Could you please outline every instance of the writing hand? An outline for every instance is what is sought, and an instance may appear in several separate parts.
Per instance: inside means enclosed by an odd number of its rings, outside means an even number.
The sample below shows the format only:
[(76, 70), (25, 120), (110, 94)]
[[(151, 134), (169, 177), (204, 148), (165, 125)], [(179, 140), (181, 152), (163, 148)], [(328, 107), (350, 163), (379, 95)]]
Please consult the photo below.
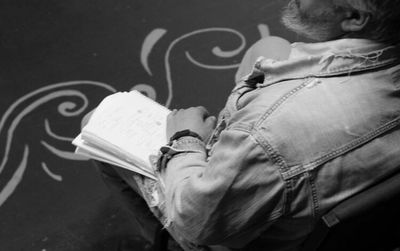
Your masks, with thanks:
[(167, 117), (167, 135), (168, 139), (174, 134), (179, 131), (188, 129), (198, 134), (205, 141), (209, 138), (216, 125), (216, 116), (210, 116), (207, 110), (204, 107), (200, 106), (198, 107), (193, 107), (186, 109), (173, 110)]

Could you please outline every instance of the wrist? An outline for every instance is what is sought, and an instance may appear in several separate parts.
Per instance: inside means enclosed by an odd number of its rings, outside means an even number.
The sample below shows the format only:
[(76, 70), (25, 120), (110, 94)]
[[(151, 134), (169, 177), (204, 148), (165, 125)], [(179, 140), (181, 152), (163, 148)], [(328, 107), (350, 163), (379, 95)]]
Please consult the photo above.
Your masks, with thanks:
[(172, 136), (168, 144), (160, 148), (160, 152), (156, 166), (158, 172), (166, 168), (168, 162), (174, 157), (179, 154), (188, 153), (199, 153), (206, 154), (205, 144), (200, 136), (196, 133), (192, 131), (188, 130), (182, 130), (184, 131), (179, 131)]
[(202, 141), (203, 141), (202, 137), (199, 134), (188, 129), (184, 130), (182, 130), (177, 132), (173, 135), (170, 137), (169, 141), (169, 145), (172, 145), (172, 142), (178, 140), (180, 138), (189, 136), (192, 137), (196, 138)]

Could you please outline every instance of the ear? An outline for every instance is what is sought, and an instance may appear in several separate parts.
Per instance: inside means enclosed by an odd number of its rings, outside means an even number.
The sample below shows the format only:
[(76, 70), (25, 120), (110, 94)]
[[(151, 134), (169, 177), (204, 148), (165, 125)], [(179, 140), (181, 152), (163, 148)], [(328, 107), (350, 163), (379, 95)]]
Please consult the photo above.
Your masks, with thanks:
[(350, 11), (346, 11), (345, 16), (341, 23), (341, 27), (344, 32), (356, 32), (360, 31), (365, 28), (368, 23), (370, 19), (370, 15), (369, 13), (356, 10), (352, 10)]

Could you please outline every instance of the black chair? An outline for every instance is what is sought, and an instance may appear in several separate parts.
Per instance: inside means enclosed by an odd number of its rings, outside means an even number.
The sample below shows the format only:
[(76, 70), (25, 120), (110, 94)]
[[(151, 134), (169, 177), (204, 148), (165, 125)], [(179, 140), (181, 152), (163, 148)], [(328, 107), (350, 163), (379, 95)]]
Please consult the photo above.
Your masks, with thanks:
[(171, 238), (167, 230), (161, 227), (161, 228), (158, 229), (155, 238), (155, 243), (153, 249), (153, 251), (168, 251), (168, 242), (169, 238)]
[(354, 251), (381, 251), (394, 250), (400, 246), (400, 173), (344, 201), (332, 209), (321, 218), (316, 227), (302, 246), (302, 251), (345, 251), (349, 250)]

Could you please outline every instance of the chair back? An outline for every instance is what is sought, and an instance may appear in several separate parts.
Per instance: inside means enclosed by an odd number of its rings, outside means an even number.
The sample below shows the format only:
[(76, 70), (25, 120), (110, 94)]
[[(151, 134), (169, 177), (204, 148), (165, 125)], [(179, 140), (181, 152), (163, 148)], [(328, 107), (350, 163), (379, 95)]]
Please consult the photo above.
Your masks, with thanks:
[(393, 251), (395, 248), (400, 247), (400, 172), (398, 174), (344, 201), (332, 209), (321, 218), (313, 231), (303, 245), (301, 251), (344, 251), (348, 250), (355, 251), (359, 250), (366, 251), (384, 251), (388, 250)]

